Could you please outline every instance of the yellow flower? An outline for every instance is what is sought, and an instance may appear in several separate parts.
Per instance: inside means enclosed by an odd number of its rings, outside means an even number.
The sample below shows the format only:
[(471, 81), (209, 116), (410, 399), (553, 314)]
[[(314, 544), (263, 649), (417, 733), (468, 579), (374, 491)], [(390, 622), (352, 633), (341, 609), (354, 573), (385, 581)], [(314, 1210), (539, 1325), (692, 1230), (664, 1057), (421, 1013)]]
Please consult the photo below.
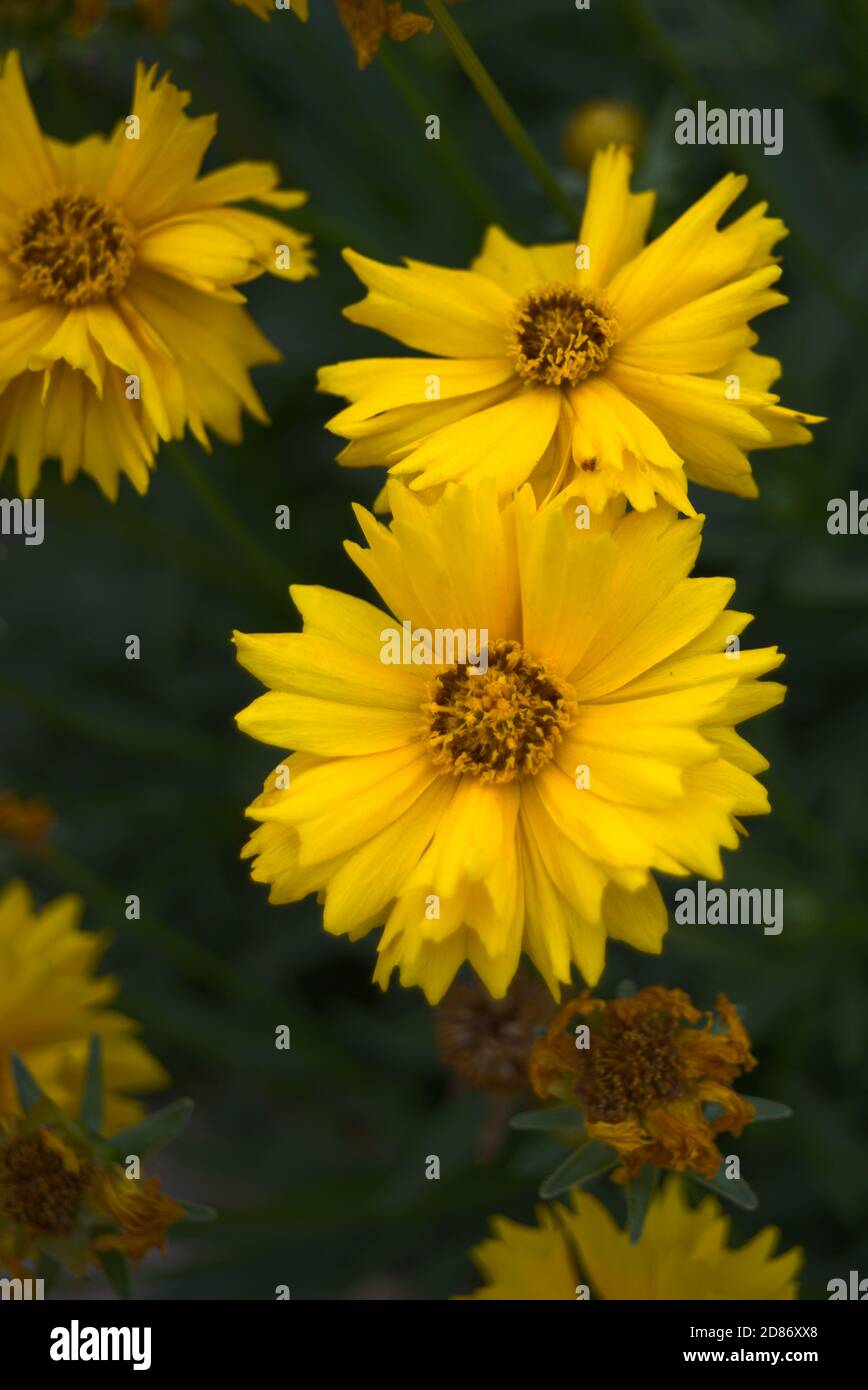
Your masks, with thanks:
[(103, 1041), (106, 1088), (106, 1127), (109, 1134), (141, 1118), (144, 1109), (130, 1095), (158, 1090), (168, 1085), (169, 1077), (137, 1037), (134, 1021), (108, 1007), (118, 993), (118, 982), (110, 976), (95, 977), (95, 969), (107, 943), (106, 936), (81, 930), (82, 901), (74, 896), (60, 897), (38, 912), (24, 883), (13, 882), (0, 895), (0, 1117), (20, 1114), (12, 1078), (10, 1052), (17, 1051), (47, 1095), (68, 1115), (77, 1114), (81, 1098), (90, 1036), (97, 1033)]
[(229, 205), (249, 200), (283, 209), (300, 206), (306, 195), (277, 189), (278, 171), (268, 163), (238, 163), (200, 176), (201, 161), (216, 131), (216, 117), (187, 117), (188, 95), (139, 64), (130, 114), (108, 139), (96, 134), (72, 146), (43, 136), (31, 107), (17, 53), (10, 52), (0, 75), (0, 124), (5, 136), (0, 153), (0, 470), (10, 456), (17, 457), (20, 491), (27, 496), (36, 488), (44, 458), (59, 457), (65, 482), (84, 471), (114, 500), (121, 473), (144, 493), (159, 440), (181, 438), (188, 427), (205, 448), (209, 429), (232, 443), (240, 439), (243, 408), (262, 421), (268, 419), (247, 368), (280, 358), (243, 307), (245, 297), (234, 287), (268, 271), (294, 281), (313, 273), (306, 238), (274, 218)]
[(767, 795), (753, 775), (768, 764), (732, 727), (780, 702), (784, 687), (756, 680), (783, 660), (775, 648), (741, 652), (737, 638), (751, 618), (726, 610), (733, 581), (688, 578), (700, 545), (700, 520), (680, 520), (668, 505), (640, 514), (613, 505), (580, 530), (569, 507), (535, 508), (529, 487), (501, 510), (493, 482), (447, 491), (429, 507), (402, 485), (389, 485), (395, 521), (389, 529), (357, 509), (369, 549), (348, 543), (347, 551), (394, 614), (328, 589), (296, 585), (290, 592), (304, 619), (304, 634), (235, 636), (241, 663), (271, 689), (237, 717), (240, 729), (264, 742), (297, 752), (271, 776), (248, 814), (261, 823), (245, 850), (276, 904), (321, 894), (326, 931), (358, 937), (384, 923), (375, 978), (384, 987), (393, 968), (436, 1003), (466, 959), (496, 998), (504, 995), (525, 949), (555, 994), (575, 963), (591, 985), (603, 971), (606, 934), (658, 953), (668, 917), (652, 871), (721, 877), (721, 848), (737, 848), (741, 816), (768, 811)]
[(486, 1283), (470, 1297), (485, 1300), (576, 1300), (587, 1288), (591, 1299), (672, 1301), (685, 1300), (795, 1300), (798, 1295), (797, 1277), (803, 1265), (803, 1253), (798, 1247), (775, 1256), (781, 1233), (769, 1226), (737, 1249), (727, 1246), (730, 1223), (711, 1194), (691, 1208), (680, 1180), (672, 1176), (651, 1201), (641, 1239), (634, 1245), (597, 1199), (578, 1189), (572, 1192), (572, 1210), (558, 1204), (538, 1209), (538, 1225), (530, 1228), (499, 1216), (491, 1222), (493, 1235), (471, 1253)]
[[(586, 1136), (605, 1143), (617, 1152), (622, 1164), (612, 1176), (618, 1181), (632, 1179), (645, 1164), (714, 1177), (722, 1159), (714, 1138), (721, 1132), (739, 1133), (755, 1116), (754, 1106), (731, 1089), (733, 1080), (757, 1065), (737, 1011), (725, 995), (719, 994), (715, 1012), (703, 1017), (683, 991), (651, 986), (631, 997), (607, 1001), (592, 998), (588, 991), (564, 1006), (552, 1020), (546, 1037), (535, 1044), (530, 1061), (530, 1078), (538, 1096), (575, 1105), (584, 1112)], [(564, 1030), (577, 1016), (589, 1020), (589, 1046), (579, 1047), (576, 1035)], [(713, 1102), (719, 1109), (715, 1119), (706, 1118), (703, 1107)]]
[(528, 479), (539, 501), (565, 488), (598, 511), (611, 496), (624, 495), (637, 510), (649, 510), (658, 496), (692, 514), (685, 479), (744, 496), (757, 495), (746, 451), (809, 442), (808, 417), (782, 408), (768, 388), (781, 372), (778, 361), (755, 354), (749, 320), (786, 300), (773, 286), (781, 272), (771, 253), (786, 228), (759, 204), (721, 230), (716, 225), (747, 183), (730, 173), (653, 242), (644, 246), (654, 193), (630, 193), (628, 151), (612, 147), (595, 158), (578, 243), (521, 247), (495, 226), (470, 270), (452, 270), (408, 260), (404, 269), (384, 265), (347, 249), (345, 258), (370, 292), (346, 316), (432, 356), (367, 359), (324, 367), (318, 387), (352, 402), (328, 423), (331, 431), (351, 441), (338, 458), (347, 467), (385, 464), (415, 490), (432, 490), (453, 479), (494, 477), (503, 496)]
[[(68, 1255), (74, 1242), (83, 1265), (112, 1249), (138, 1262), (152, 1248), (164, 1250), (167, 1229), (185, 1216), (185, 1207), (160, 1192), (158, 1179), (129, 1179), (121, 1168), (77, 1149), (68, 1135), (61, 1135), (48, 1124), (35, 1127), (21, 1120), (0, 1120), (0, 1263), (19, 1275), (26, 1273), (22, 1262), (36, 1260), (41, 1253), (52, 1253), (52, 1242), (65, 1242)], [(106, 1224), (116, 1228), (106, 1232)]]
[[(385, 0), (335, 0), (340, 19), (349, 36), (356, 54), (359, 70), (367, 67), (377, 55), (383, 36), (395, 42), (408, 40), (418, 33), (430, 33), (434, 24), (431, 19), (415, 12), (405, 10), (402, 3), (389, 3)], [(274, 0), (232, 0), (236, 4), (247, 8), (264, 20), (269, 20), (276, 10)], [(308, 0), (291, 0), (290, 9), (302, 20), (307, 21), (309, 14)], [(447, 0), (448, 4), (458, 0)]]

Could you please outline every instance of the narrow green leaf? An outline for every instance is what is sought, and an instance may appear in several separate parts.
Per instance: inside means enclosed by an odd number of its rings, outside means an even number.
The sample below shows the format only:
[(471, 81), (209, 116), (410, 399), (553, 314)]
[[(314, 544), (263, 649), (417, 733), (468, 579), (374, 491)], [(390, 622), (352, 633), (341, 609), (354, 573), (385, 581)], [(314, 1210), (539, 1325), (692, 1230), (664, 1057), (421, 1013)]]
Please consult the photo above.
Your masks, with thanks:
[(82, 1125), (91, 1133), (100, 1134), (102, 1129), (104, 1105), (103, 1090), (102, 1039), (97, 1035), (92, 1035), (90, 1039), (86, 1073), (79, 1118)]
[(645, 1164), (636, 1178), (625, 1183), (625, 1193), (627, 1201), (627, 1229), (631, 1244), (636, 1244), (641, 1238), (647, 1213), (657, 1185), (659, 1170), (651, 1164)]
[(99, 1253), (99, 1260), (108, 1281), (118, 1298), (126, 1299), (132, 1295), (132, 1284), (129, 1263), (125, 1256), (115, 1249)]
[(122, 1159), (131, 1154), (143, 1156), (168, 1142), (177, 1135), (187, 1122), (194, 1108), (192, 1100), (184, 1098), (178, 1100), (146, 1117), (141, 1121), (112, 1136), (110, 1142), (113, 1152)]
[(545, 1199), (553, 1198), (572, 1187), (588, 1181), (596, 1176), (609, 1170), (617, 1161), (617, 1154), (608, 1146), (597, 1140), (592, 1140), (571, 1154), (543, 1181), (538, 1194)]
[(566, 1129), (581, 1129), (584, 1124), (584, 1113), (575, 1107), (565, 1105), (524, 1112), (511, 1116), (510, 1127), (519, 1130), (529, 1130), (542, 1131)]
[(713, 1178), (708, 1179), (688, 1169), (687, 1176), (711, 1191), (746, 1210), (754, 1210), (759, 1206), (759, 1201), (754, 1191), (744, 1179), (728, 1178), (725, 1174), (725, 1160), (721, 1160), (721, 1164)]
[(791, 1108), (782, 1103), (764, 1098), (749, 1095), (745, 1095), (741, 1098), (752, 1104), (755, 1110), (755, 1121), (771, 1121), (787, 1119), (793, 1116), (793, 1112)]
[(25, 1114), (42, 1099), (46, 1099), (40, 1087), (17, 1052), (11, 1051), (11, 1060), (14, 1082), (19, 1102)]

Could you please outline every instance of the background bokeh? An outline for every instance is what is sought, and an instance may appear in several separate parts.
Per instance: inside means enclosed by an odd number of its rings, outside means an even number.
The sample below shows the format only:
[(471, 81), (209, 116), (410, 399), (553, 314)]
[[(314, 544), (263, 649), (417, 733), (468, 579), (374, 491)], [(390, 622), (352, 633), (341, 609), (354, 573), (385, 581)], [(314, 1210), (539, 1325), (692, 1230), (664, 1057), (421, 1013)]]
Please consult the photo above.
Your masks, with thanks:
[[(372, 501), (382, 477), (335, 467), (336, 441), (321, 428), (335, 405), (312, 390), (318, 364), (393, 349), (339, 313), (360, 294), (339, 253), (345, 243), (385, 261), (405, 255), (463, 267), (477, 250), (486, 221), (496, 220), (521, 241), (571, 235), (498, 131), (439, 36), (390, 47), (361, 74), (332, 4), (315, 0), (308, 26), (284, 15), (267, 26), (226, 0), (176, 1), (168, 31), (148, 36), (126, 15), (83, 40), (40, 33), (23, 45), (35, 104), (50, 133), (76, 138), (126, 115), (135, 57), (161, 60), (193, 95), (193, 112), (220, 112), (214, 159), (275, 158), (289, 185), (310, 189), (310, 206), (291, 220), (315, 233), (320, 277), (296, 287), (269, 280), (252, 285), (252, 309), (286, 361), (256, 374), (274, 423), (247, 426), (243, 447), (164, 449), (145, 499), (126, 486), (113, 508), (86, 479), (64, 489), (50, 464), (42, 486), (48, 531), (41, 549), (10, 539), (0, 549), (0, 786), (51, 801), (60, 820), (45, 858), (0, 846), (2, 874), (27, 876), (42, 899), (73, 888), (86, 896), (88, 925), (115, 934), (108, 964), (123, 977), (122, 1001), (198, 1112), (161, 1166), (170, 1189), (220, 1209), (218, 1222), (182, 1233), (136, 1275), (140, 1297), (273, 1299), (276, 1284), (289, 1284), (293, 1298), (440, 1298), (475, 1285), (466, 1253), (496, 1211), (528, 1220), (552, 1156), (532, 1136), (508, 1134), (492, 1159), (490, 1102), (456, 1087), (436, 1060), (431, 1013), (420, 993), (371, 986), (375, 936), (354, 945), (325, 935), (316, 903), (272, 909), (237, 857), (246, 833), (242, 812), (275, 757), (234, 730), (233, 716), (259, 689), (234, 661), (229, 632), (283, 630), (297, 625), (285, 585), (300, 580), (366, 592), (339, 543), (354, 532), (350, 500)], [(865, 678), (868, 667), (868, 539), (827, 534), (827, 502), (865, 483), (868, 159), (868, 13), (858, 0), (774, 4), (764, 0), (609, 0), (578, 13), (570, 0), (466, 0), (455, 13), (578, 205), (584, 180), (561, 157), (561, 131), (572, 108), (591, 96), (634, 102), (649, 122), (636, 185), (659, 189), (658, 229), (731, 166), (751, 175), (750, 199), (766, 199), (790, 227), (782, 286), (792, 302), (761, 321), (761, 348), (783, 358), (785, 402), (830, 416), (811, 447), (754, 456), (762, 497), (754, 503), (698, 492), (709, 519), (698, 573), (737, 577), (737, 607), (757, 613), (751, 644), (779, 643), (787, 652), (788, 702), (751, 726), (751, 737), (770, 758), (773, 813), (727, 863), (727, 884), (784, 889), (785, 929), (777, 938), (753, 928), (672, 927), (661, 959), (613, 946), (602, 989), (626, 980), (684, 986), (703, 1004), (724, 988), (744, 1009), (761, 1063), (747, 1089), (791, 1103), (796, 1119), (749, 1130), (735, 1146), (762, 1206), (733, 1220), (742, 1237), (770, 1221), (808, 1252), (803, 1297), (824, 1298), (827, 1278), (868, 1269), (868, 1141), (864, 1119), (868, 950)], [(783, 107), (784, 152), (675, 146), (674, 110), (703, 96), (717, 105)], [(125, 894), (142, 895), (142, 922), (124, 920)], [(141, 636), (142, 661), (124, 660), (124, 637)], [(424, 117), (440, 115), (442, 141), (424, 139)], [(291, 1051), (273, 1048), (276, 1024), (291, 1026)], [(291, 506), (291, 531), (274, 530), (274, 508)], [(427, 1154), (441, 1156), (441, 1181), (424, 1180)]]

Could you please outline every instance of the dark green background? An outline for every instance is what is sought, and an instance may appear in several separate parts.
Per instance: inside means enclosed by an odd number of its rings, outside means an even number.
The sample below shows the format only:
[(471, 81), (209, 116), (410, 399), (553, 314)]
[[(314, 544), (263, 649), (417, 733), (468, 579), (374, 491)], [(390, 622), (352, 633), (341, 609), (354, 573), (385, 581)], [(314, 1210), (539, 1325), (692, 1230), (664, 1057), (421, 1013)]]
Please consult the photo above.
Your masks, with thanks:
[[(248, 424), (243, 447), (164, 449), (144, 500), (125, 485), (114, 508), (85, 480), (62, 488), (54, 462), (44, 472), (47, 536), (41, 550), (6, 541), (0, 567), (0, 784), (53, 802), (59, 817), (54, 856), (41, 862), (3, 850), (4, 867), (28, 877), (43, 898), (73, 887), (87, 896), (89, 925), (115, 932), (109, 963), (124, 978), (123, 1001), (198, 1112), (161, 1167), (171, 1189), (221, 1209), (217, 1224), (181, 1233), (136, 1276), (143, 1297), (268, 1299), (285, 1283), (295, 1298), (442, 1297), (475, 1284), (466, 1255), (495, 1211), (530, 1219), (536, 1185), (551, 1159), (530, 1136), (512, 1135), (489, 1166), (476, 1161), (487, 1102), (453, 1088), (434, 1056), (431, 1014), (419, 991), (381, 993), (370, 984), (376, 936), (354, 945), (325, 935), (315, 903), (275, 910), (238, 860), (247, 804), (276, 755), (236, 733), (232, 717), (259, 689), (235, 664), (228, 634), (294, 627), (287, 582), (317, 582), (365, 593), (339, 542), (354, 532), (350, 500), (371, 501), (382, 477), (334, 466), (335, 441), (321, 427), (335, 404), (312, 391), (318, 364), (393, 349), (342, 319), (340, 308), (360, 295), (338, 252), (345, 243), (385, 261), (406, 255), (462, 267), (476, 253), (487, 219), (527, 242), (572, 236), (498, 131), (439, 36), (387, 49), (374, 67), (361, 74), (329, 0), (315, 0), (307, 27), (284, 15), (267, 26), (223, 0), (175, 5), (171, 31), (155, 38), (120, 20), (83, 41), (43, 37), (25, 45), (33, 95), (45, 129), (72, 139), (126, 115), (135, 57), (159, 58), (193, 94), (193, 112), (220, 112), (214, 159), (276, 158), (289, 185), (310, 189), (310, 207), (292, 219), (315, 233), (320, 277), (297, 287), (264, 280), (251, 287), (252, 309), (286, 360), (255, 375), (274, 418), (271, 429)], [(762, 497), (755, 503), (697, 491), (709, 519), (698, 573), (735, 575), (738, 607), (757, 613), (751, 644), (778, 643), (787, 651), (788, 702), (747, 730), (774, 764), (768, 778), (774, 811), (727, 864), (727, 884), (784, 888), (785, 930), (777, 939), (750, 928), (672, 928), (661, 959), (611, 947), (603, 990), (624, 980), (684, 986), (704, 1005), (722, 988), (744, 1007), (760, 1063), (747, 1089), (791, 1103), (796, 1119), (749, 1130), (736, 1146), (762, 1207), (734, 1224), (743, 1236), (772, 1221), (807, 1251), (804, 1297), (824, 1298), (827, 1278), (868, 1271), (865, 1076), (868, 941), (864, 700), (868, 597), (867, 538), (827, 535), (826, 502), (862, 485), (868, 400), (865, 388), (868, 21), (862, 3), (628, 3), (598, 0), (583, 14), (568, 0), (467, 0), (455, 14), (578, 204), (582, 180), (561, 163), (560, 133), (571, 107), (591, 96), (626, 98), (646, 112), (650, 134), (636, 185), (659, 189), (658, 229), (732, 166), (752, 175), (748, 202), (765, 197), (790, 226), (782, 285), (792, 302), (760, 322), (761, 348), (784, 359), (784, 402), (831, 417), (811, 447), (755, 456)], [(784, 153), (675, 146), (673, 111), (701, 96), (723, 105), (784, 107)], [(125, 894), (142, 895), (143, 922), (124, 921)], [(274, 531), (275, 505), (292, 507), (292, 531)], [(142, 637), (142, 662), (124, 660), (126, 634)], [(424, 139), (426, 114), (441, 116), (442, 142)], [(293, 1030), (289, 1054), (272, 1046), (277, 1023)], [(424, 1180), (425, 1155), (441, 1156), (441, 1182)]]

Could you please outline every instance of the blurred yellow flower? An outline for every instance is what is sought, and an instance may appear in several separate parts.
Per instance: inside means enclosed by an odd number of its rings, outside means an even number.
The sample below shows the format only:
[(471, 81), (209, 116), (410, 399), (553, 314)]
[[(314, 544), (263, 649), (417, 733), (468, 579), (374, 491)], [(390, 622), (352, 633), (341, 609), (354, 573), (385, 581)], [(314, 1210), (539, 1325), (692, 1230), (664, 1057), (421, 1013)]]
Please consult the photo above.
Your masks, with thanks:
[(351, 401), (327, 426), (350, 443), (337, 458), (346, 466), (382, 465), (428, 495), (448, 481), (493, 477), (503, 497), (529, 479), (539, 501), (565, 489), (599, 511), (612, 496), (624, 495), (637, 510), (649, 510), (659, 497), (692, 515), (686, 479), (743, 496), (757, 495), (746, 451), (808, 442), (811, 417), (782, 408), (768, 388), (780, 373), (780, 363), (751, 351), (758, 338), (748, 325), (755, 316), (787, 301), (773, 286), (782, 272), (771, 251), (786, 229), (759, 204), (719, 231), (717, 223), (746, 186), (746, 179), (730, 173), (656, 239), (644, 245), (655, 194), (630, 192), (631, 161), (627, 150), (612, 147), (594, 158), (579, 242), (522, 247), (494, 226), (470, 270), (451, 270), (407, 259), (405, 269), (385, 265), (347, 249), (344, 256), (370, 293), (345, 311), (347, 317), (431, 356), (363, 359), (321, 368), (318, 388)]
[(0, 124), (5, 136), (0, 152), (0, 470), (11, 455), (17, 459), (20, 491), (29, 496), (37, 486), (44, 459), (58, 457), (67, 483), (83, 471), (91, 476), (109, 498), (116, 499), (121, 474), (144, 493), (159, 441), (181, 438), (188, 427), (206, 449), (209, 429), (230, 442), (240, 441), (242, 410), (265, 422), (266, 412), (248, 374), (250, 366), (280, 359), (247, 312), (238, 286), (267, 272), (296, 281), (314, 273), (306, 238), (272, 217), (229, 205), (251, 201), (286, 210), (302, 205), (305, 194), (278, 189), (278, 172), (271, 164), (243, 162), (200, 175), (201, 162), (216, 132), (216, 116), (187, 117), (188, 94), (139, 64), (130, 113), (107, 139), (97, 134), (72, 145), (45, 137), (36, 122), (15, 51), (8, 53), (0, 77)]
[(277, 904), (320, 894), (326, 930), (356, 938), (383, 924), (375, 979), (384, 987), (396, 967), (403, 985), (418, 985), (437, 1003), (466, 959), (496, 998), (504, 996), (525, 949), (555, 995), (576, 964), (591, 985), (603, 971), (607, 935), (656, 954), (667, 927), (667, 911), (652, 872), (722, 876), (721, 849), (738, 847), (742, 816), (767, 812), (767, 794), (754, 775), (768, 765), (733, 726), (779, 703), (784, 687), (757, 680), (784, 660), (775, 647), (742, 652), (736, 639), (751, 618), (726, 609), (735, 587), (731, 579), (689, 578), (700, 546), (701, 524), (664, 505), (643, 514), (612, 505), (581, 530), (568, 506), (536, 508), (527, 486), (502, 509), (492, 480), (449, 490), (430, 506), (399, 484), (391, 484), (392, 528), (356, 509), (369, 548), (348, 544), (347, 551), (394, 614), (332, 590), (298, 585), (290, 590), (304, 620), (303, 634), (235, 635), (239, 661), (270, 689), (236, 720), (243, 731), (266, 743), (297, 751), (271, 775), (247, 814), (261, 823), (244, 851)]
[[(738, 1135), (755, 1116), (754, 1106), (731, 1087), (734, 1080), (757, 1065), (736, 1009), (724, 995), (719, 995), (714, 1013), (703, 1016), (683, 991), (651, 986), (630, 997), (608, 1001), (592, 998), (588, 991), (564, 1006), (552, 1020), (546, 1037), (534, 1044), (529, 1073), (536, 1093), (543, 1099), (555, 1098), (584, 1111), (586, 1135), (615, 1149), (622, 1163), (613, 1176), (618, 1182), (634, 1178), (645, 1164), (683, 1171), (688, 1169), (712, 1179), (722, 1160), (715, 1139), (723, 1131)], [(590, 1031), (588, 1047), (580, 1048), (575, 1034), (564, 1030), (576, 1019), (587, 1020)], [(718, 1108), (714, 1118), (707, 1118), (704, 1108), (711, 1102)]]
[(538, 1226), (528, 1227), (502, 1217), (492, 1219), (492, 1236), (470, 1252), (486, 1283), (469, 1297), (484, 1300), (575, 1300), (579, 1297), (624, 1301), (733, 1300), (791, 1301), (798, 1297), (797, 1277), (804, 1262), (800, 1248), (776, 1255), (781, 1232), (768, 1226), (739, 1248), (728, 1246), (730, 1222), (711, 1194), (691, 1208), (681, 1181), (671, 1176), (651, 1201), (640, 1241), (631, 1245), (629, 1234), (619, 1229), (601, 1202), (580, 1189), (573, 1190), (571, 1210), (559, 1204), (538, 1208)]
[(96, 977), (95, 970), (108, 942), (105, 935), (81, 930), (82, 901), (73, 895), (61, 897), (37, 911), (28, 888), (21, 882), (13, 882), (0, 893), (0, 1117), (20, 1114), (11, 1072), (10, 1053), (18, 1051), (40, 1086), (61, 1110), (73, 1117), (79, 1111), (90, 1036), (97, 1033), (103, 1041), (106, 1101), (106, 1128), (109, 1134), (143, 1117), (143, 1107), (132, 1096), (162, 1089), (170, 1082), (166, 1072), (137, 1037), (137, 1024), (109, 1007), (118, 992), (118, 982), (111, 976)]
[(562, 139), (564, 156), (568, 163), (583, 172), (589, 168), (595, 155), (612, 144), (626, 146), (637, 152), (641, 149), (645, 133), (645, 117), (636, 106), (606, 99), (591, 99), (584, 102), (573, 111), (564, 128)]
[[(389, 3), (385, 0), (335, 0), (340, 19), (352, 42), (356, 54), (359, 70), (367, 67), (377, 55), (383, 36), (397, 42), (408, 40), (418, 33), (430, 33), (434, 22), (424, 15), (405, 10), (402, 3)], [(269, 20), (278, 8), (289, 8), (299, 19), (307, 21), (309, 14), (309, 0), (290, 0), (289, 5), (277, 6), (274, 0), (232, 0), (235, 4), (245, 7), (264, 20)], [(452, 5), (459, 0), (446, 0)]]

